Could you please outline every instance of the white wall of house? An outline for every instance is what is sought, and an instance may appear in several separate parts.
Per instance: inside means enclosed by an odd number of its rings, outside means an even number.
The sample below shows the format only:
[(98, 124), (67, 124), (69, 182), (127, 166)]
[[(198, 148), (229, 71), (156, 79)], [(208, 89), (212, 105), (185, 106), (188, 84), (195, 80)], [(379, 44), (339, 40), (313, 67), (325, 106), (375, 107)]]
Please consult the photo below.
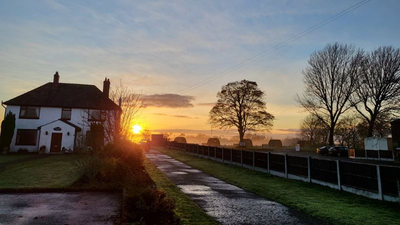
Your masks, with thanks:
[[(46, 107), (41, 107), (40, 110), (39, 119), (23, 119), (19, 118), (20, 110), (20, 106), (7, 106), (6, 113), (11, 112), (16, 115), (16, 126), (13, 138), (10, 147), (10, 152), (16, 152), (20, 149), (26, 149), (30, 152), (34, 152), (38, 151), (39, 147), (41, 146), (39, 142), (44, 142), (47, 147), (48, 140), (44, 137), (38, 131), (36, 144), (35, 146), (29, 145), (16, 145), (16, 138), (18, 129), (36, 129), (40, 126), (45, 125), (61, 118), (62, 108)], [(70, 122), (78, 126), (82, 129), (82, 134), (86, 134), (86, 131), (90, 128), (87, 119), (87, 109), (75, 109), (75, 108), (71, 110), (71, 118)], [(66, 137), (64, 140), (64, 134), (63, 135), (63, 141), (71, 139), (72, 138)], [(44, 140), (40, 141), (38, 139), (42, 137)], [(65, 146), (72, 146), (69, 144), (65, 143)], [(46, 149), (49, 151), (50, 143)], [(48, 131), (51, 140), (51, 132)], [(70, 134), (74, 134), (74, 130), (72, 133), (69, 129)], [(66, 127), (69, 125), (64, 123)], [(73, 129), (70, 125), (69, 128)], [(64, 133), (64, 130), (62, 132)]]
[[(39, 140), (38, 147), (46, 146), (45, 151), (45, 153), (50, 153), (51, 144), (52, 136), (53, 133), (61, 133), (62, 135), (61, 144), (61, 148), (64, 148), (68, 150), (72, 150), (74, 149), (75, 129), (75, 128), (63, 122), (58, 120), (58, 121), (49, 124), (42, 127), (39, 131)], [(57, 131), (54, 129), (59, 128), (62, 130)]]

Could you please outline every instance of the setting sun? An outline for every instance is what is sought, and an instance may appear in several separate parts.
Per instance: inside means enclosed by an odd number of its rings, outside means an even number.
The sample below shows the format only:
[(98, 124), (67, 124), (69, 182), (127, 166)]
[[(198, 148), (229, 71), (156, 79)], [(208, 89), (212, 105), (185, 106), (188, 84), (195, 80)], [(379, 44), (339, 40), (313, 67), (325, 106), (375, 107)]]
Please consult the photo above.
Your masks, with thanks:
[(139, 134), (141, 132), (142, 128), (142, 127), (136, 124), (136, 126), (135, 124), (132, 128), (133, 133), (135, 134)]

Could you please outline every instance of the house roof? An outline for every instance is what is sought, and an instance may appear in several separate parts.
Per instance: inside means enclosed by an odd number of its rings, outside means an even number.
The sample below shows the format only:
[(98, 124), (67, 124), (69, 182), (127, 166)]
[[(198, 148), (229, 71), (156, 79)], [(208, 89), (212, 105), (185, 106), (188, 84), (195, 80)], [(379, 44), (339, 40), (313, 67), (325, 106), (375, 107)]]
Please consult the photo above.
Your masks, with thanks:
[(38, 129), (41, 129), (43, 127), (58, 121), (60, 121), (67, 124), (68, 125), (75, 128), (75, 130), (79, 132), (79, 131), (83, 130), (80, 127), (70, 122), (65, 120), (59, 119), (60, 120), (55, 120), (51, 122), (45, 124), (38, 127)]
[(3, 103), (9, 105), (37, 106), (44, 107), (53, 107), (76, 108), (93, 109), (116, 110), (121, 110), (121, 108), (117, 105), (104, 94), (96, 86), (92, 85), (77, 84), (61, 83), (55, 84), (50, 82)]

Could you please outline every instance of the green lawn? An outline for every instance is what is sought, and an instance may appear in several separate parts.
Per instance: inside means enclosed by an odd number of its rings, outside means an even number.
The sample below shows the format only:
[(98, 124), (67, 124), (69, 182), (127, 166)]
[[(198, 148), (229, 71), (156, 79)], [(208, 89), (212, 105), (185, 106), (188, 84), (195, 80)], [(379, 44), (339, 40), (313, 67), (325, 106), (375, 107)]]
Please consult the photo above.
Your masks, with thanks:
[(188, 225), (201, 224), (208, 224), (212, 225), (215, 224), (219, 224), (213, 218), (209, 216), (197, 205), (176, 186), (173, 182), (168, 179), (164, 173), (163, 173), (153, 165), (149, 159), (145, 158), (145, 164), (146, 170), (159, 189), (164, 190), (169, 198), (174, 199), (176, 203), (176, 213), (181, 220), (182, 224)]
[[(0, 172), (0, 189), (6, 189), (41, 188), (64, 188), (69, 186), (79, 178), (73, 165), (73, 162), (80, 157), (86, 157), (81, 155), (52, 155), (38, 158), (30, 161), (27, 161), (7, 166), (4, 170)], [(3, 161), (11, 161), (13, 157), (17, 157), (13, 155), (7, 159), (3, 158)]]
[(374, 200), (314, 184), (305, 183), (305, 182), (286, 179), (277, 177), (260, 172), (235, 166), (227, 165), (209, 160), (196, 157), (187, 154), (182, 151), (162, 149), (160, 147), (159, 151), (193, 167), (220, 179), (271, 200), (296, 209), (322, 221), (334, 224), (355, 224), (366, 225), (373, 224), (396, 225), (400, 224), (400, 205), (397, 203), (391, 203)]
[(0, 164), (5, 163), (6, 163), (17, 160), (26, 158), (31, 157), (33, 156), (29, 155), (4, 155), (0, 154)]

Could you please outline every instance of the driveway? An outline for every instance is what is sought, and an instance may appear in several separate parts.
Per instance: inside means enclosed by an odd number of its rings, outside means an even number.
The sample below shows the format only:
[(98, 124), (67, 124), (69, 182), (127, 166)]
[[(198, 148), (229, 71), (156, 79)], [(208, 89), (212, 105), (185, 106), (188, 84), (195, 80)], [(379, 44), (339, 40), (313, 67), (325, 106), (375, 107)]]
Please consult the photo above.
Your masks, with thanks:
[(305, 224), (321, 224), (320, 221), (315, 221), (294, 210), (272, 201), (267, 200), (261, 197), (229, 184), (206, 174), (157, 151), (151, 150), (146, 156), (163, 172), (186, 194), (208, 214), (222, 224), (250, 224), (255, 225), (260, 224), (286, 224), (284, 225), (294, 224), (298, 225)]
[(104, 225), (114, 224), (114, 221), (119, 218), (120, 212), (120, 195), (116, 193), (90, 192), (82, 193), (36, 193), (0, 194), (0, 225), (49, 225), (53, 224), (70, 225), (78, 225), (82, 224), (89, 225), (93, 224)]

